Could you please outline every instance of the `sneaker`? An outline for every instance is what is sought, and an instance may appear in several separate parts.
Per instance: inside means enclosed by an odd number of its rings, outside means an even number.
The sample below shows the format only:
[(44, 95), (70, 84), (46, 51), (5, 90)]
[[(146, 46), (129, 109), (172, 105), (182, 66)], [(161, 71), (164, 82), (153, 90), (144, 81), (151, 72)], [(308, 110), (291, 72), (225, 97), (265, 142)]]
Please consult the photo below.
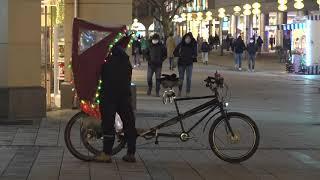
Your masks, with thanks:
[(243, 69), (241, 68), (237, 69), (240, 71)]
[(123, 156), (122, 160), (126, 162), (128, 162), (132, 163), (136, 162), (135, 156), (132, 154), (128, 154), (124, 156)]
[(111, 156), (103, 152), (101, 153), (96, 156), (95, 156), (94, 160), (98, 162), (111, 163), (112, 161)]
[(255, 72), (255, 70), (253, 68), (251, 72)]

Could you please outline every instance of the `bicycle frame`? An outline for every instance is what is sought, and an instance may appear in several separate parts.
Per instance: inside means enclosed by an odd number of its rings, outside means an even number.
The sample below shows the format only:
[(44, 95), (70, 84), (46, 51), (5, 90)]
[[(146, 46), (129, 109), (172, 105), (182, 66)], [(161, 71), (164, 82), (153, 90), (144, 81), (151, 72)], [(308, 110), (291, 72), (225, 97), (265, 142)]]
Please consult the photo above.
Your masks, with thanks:
[[(156, 134), (151, 134), (156, 136), (156, 138), (161, 136), (166, 137), (180, 137), (182, 132), (183, 133), (189, 133), (202, 122), (207, 117), (219, 107), (219, 111), (212, 115), (209, 119), (206, 124), (207, 125), (210, 120), (215, 116), (220, 113), (225, 116), (225, 111), (223, 105), (217, 98), (217, 96), (213, 95), (209, 96), (196, 97), (184, 98), (178, 98), (174, 99), (175, 109), (176, 107), (177, 116), (174, 117), (156, 126), (151, 128), (147, 131), (139, 135), (142, 137), (151, 133), (155, 133)], [(182, 101), (201, 99), (210, 99), (208, 98), (212, 98), (211, 100), (204, 103), (190, 110), (189, 110), (182, 114), (180, 113), (179, 108), (177, 102)], [(185, 130), (185, 128), (183, 124), (183, 120), (187, 118), (202, 112), (207, 111), (205, 110), (209, 110), (205, 115), (201, 117), (199, 121), (198, 121), (194, 124), (187, 130)], [(158, 133), (158, 130), (172, 125), (175, 125), (176, 123), (180, 123), (181, 128), (181, 132), (180, 134), (168, 133)]]

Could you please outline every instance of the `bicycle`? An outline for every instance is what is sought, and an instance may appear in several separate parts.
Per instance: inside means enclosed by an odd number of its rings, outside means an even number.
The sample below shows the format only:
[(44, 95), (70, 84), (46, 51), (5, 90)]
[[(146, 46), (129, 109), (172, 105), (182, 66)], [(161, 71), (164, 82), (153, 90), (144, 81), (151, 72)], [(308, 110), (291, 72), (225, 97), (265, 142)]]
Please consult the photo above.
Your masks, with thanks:
[[(206, 86), (212, 90), (213, 95), (200, 97), (172, 98), (178, 115), (158, 125), (142, 131), (137, 130), (137, 137), (143, 138), (146, 140), (155, 139), (155, 144), (159, 143), (159, 137), (179, 138), (183, 142), (187, 141), (191, 138), (189, 134), (196, 127), (208, 117), (209, 117), (203, 128), (203, 133), (210, 121), (213, 122), (209, 130), (208, 140), (212, 151), (220, 159), (230, 163), (240, 163), (250, 158), (256, 151), (259, 145), (260, 136), (258, 128), (255, 122), (248, 116), (244, 114), (236, 112), (229, 112), (225, 109), (229, 104), (225, 101), (225, 97), (218, 92), (228, 87), (224, 85), (224, 79), (217, 72), (214, 77), (209, 77), (205, 79)], [(73, 116), (68, 123), (65, 130), (65, 140), (68, 150), (78, 159), (86, 161), (92, 161), (95, 155), (101, 152), (103, 139), (102, 131), (98, 120), (90, 117), (82, 112), (80, 112)], [(210, 99), (210, 100), (184, 113), (180, 113), (177, 102), (181, 101), (194, 100), (196, 99)], [(119, 128), (116, 132), (116, 140), (113, 148), (112, 155), (116, 154), (124, 148), (126, 143), (123, 132)], [(196, 123), (192, 125), (190, 129), (186, 130), (182, 121), (187, 118), (205, 111), (208, 111)], [(171, 133), (160, 133), (159, 130), (176, 124), (179, 123), (181, 128), (181, 132)], [(71, 131), (77, 122), (79, 123), (75, 132)], [(80, 137), (72, 138), (70, 135), (75, 135)], [(77, 149), (81, 143), (85, 146)], [(234, 155), (232, 155), (233, 152), (238, 152)], [(249, 135), (242, 133), (246, 133), (249, 132)], [(219, 113), (220, 117), (216, 117)], [(228, 146), (229, 143), (231, 147)]]

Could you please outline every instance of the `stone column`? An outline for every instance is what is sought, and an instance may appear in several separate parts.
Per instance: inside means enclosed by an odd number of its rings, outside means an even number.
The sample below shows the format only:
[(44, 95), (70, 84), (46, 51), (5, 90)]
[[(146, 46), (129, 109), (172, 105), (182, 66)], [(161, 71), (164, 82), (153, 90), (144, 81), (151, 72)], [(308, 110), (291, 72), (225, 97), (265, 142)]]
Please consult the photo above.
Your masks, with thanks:
[[(263, 37), (264, 43), (263, 47), (264, 51), (269, 51), (268, 44), (269, 46), (268, 32), (266, 31), (264, 31)], [(264, 26), (269, 26), (269, 14), (267, 13), (265, 14), (264, 15), (264, 22), (266, 23), (262, 24), (262, 26), (266, 27)]]
[(40, 25), (41, 1), (39, 0), (26, 1), (16, 0), (1, 0), (0, 3), (0, 84), (0, 121), (8, 121), (33, 120), (39, 120), (46, 115), (45, 91), (41, 84), (41, 30)]
[[(276, 46), (283, 46), (283, 30), (278, 30), (276, 36), (277, 34), (276, 40), (275, 38), (276, 42)], [(284, 20), (283, 22), (284, 19), (283, 16), (284, 18), (284, 13), (280, 12), (278, 12), (277, 15), (277, 23), (278, 25), (283, 24), (284, 24)]]
[(306, 65), (308, 66), (316, 64), (320, 64), (320, 50), (319, 52), (320, 44), (320, 35), (319, 31), (320, 25), (320, 21), (317, 19), (316, 21), (314, 17), (311, 21), (311, 19), (308, 19), (306, 22)]
[[(266, 40), (265, 35), (266, 34), (265, 31), (265, 25), (266, 27), (265, 23), (266, 25), (265, 18), (265, 14), (261, 13), (260, 16), (260, 22), (259, 26), (260, 24), (259, 31), (260, 29), (259, 35), (262, 39), (264, 43), (265, 44), (266, 44)], [(265, 47), (263, 44), (262, 51), (266, 50), (265, 49), (264, 47)]]
[(234, 37), (236, 37), (237, 25), (237, 18), (236, 20), (237, 16), (233, 15), (231, 17), (231, 24), (230, 28), (231, 28), (230, 34)]

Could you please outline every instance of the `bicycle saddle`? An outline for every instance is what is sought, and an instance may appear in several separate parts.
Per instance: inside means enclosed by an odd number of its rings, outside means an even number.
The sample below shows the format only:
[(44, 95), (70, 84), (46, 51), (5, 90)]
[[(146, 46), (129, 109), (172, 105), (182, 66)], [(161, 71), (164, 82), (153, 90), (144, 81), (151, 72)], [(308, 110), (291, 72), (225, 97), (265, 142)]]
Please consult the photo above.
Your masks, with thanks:
[(162, 74), (162, 76), (161, 80), (175, 81), (179, 81), (179, 79), (175, 73), (174, 73), (170, 75), (166, 74)]

